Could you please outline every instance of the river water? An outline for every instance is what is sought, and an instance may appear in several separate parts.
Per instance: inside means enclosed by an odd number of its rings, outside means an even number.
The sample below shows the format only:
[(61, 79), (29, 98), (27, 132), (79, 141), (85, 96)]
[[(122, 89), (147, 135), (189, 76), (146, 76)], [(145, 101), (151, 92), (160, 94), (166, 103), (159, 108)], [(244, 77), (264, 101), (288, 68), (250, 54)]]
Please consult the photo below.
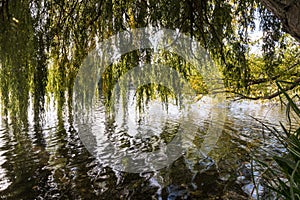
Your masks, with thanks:
[[(252, 156), (268, 161), (273, 153), (281, 153), (285, 151), (276, 139), (261, 123), (280, 129), (279, 122), (287, 123), (285, 112), (278, 103), (270, 103), (266, 104), (254, 101), (229, 101), (217, 105), (209, 98), (204, 98), (192, 105), (189, 118), (183, 121), (176, 107), (172, 105), (168, 106), (168, 111), (158, 102), (152, 101), (146, 109), (147, 115), (140, 117), (134, 108), (134, 104), (129, 104), (126, 112), (119, 105), (116, 116), (112, 118), (105, 115), (105, 110), (100, 101), (95, 104), (96, 108), (93, 113), (93, 120), (88, 121), (80, 120), (76, 114), (65, 108), (62, 115), (57, 115), (57, 111), (50, 101), (45, 112), (40, 119), (33, 119), (33, 115), (29, 114), (29, 126), (20, 128), (13, 122), (2, 117), (0, 132), (0, 199), (7, 199), (178, 199), (248, 199), (257, 197), (257, 192), (261, 195), (266, 193), (262, 183), (255, 189), (253, 179), (259, 182), (261, 171)], [(181, 146), (183, 150), (169, 162), (159, 165), (151, 163), (145, 166), (145, 170), (139, 171), (140, 167), (127, 168), (123, 158), (129, 155), (138, 157), (143, 152), (148, 152), (167, 144), (181, 129), (177, 127), (184, 127), (181, 136)], [(154, 166), (153, 171), (148, 166)], [(115, 150), (108, 149), (109, 145)], [(159, 160), (163, 157), (155, 157)]]

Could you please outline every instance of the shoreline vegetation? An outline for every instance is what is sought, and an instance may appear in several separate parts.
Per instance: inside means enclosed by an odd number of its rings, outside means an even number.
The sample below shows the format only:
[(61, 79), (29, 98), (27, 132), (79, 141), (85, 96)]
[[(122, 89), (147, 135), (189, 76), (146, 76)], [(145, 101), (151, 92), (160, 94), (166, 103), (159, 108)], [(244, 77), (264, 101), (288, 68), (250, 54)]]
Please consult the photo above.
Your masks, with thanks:
[[(286, 148), (286, 152), (281, 155), (273, 155), (273, 161), (268, 163), (260, 160), (257, 160), (265, 170), (260, 176), (266, 181), (266, 186), (275, 193), (276, 199), (285, 198), (283, 199), (300, 200), (300, 122), (300, 107), (298, 103), (299, 99), (299, 95), (295, 95), (292, 99), (281, 86), (278, 80), (277, 85), (279, 89), (283, 94), (285, 98), (280, 100), (286, 104), (286, 116), (291, 124), (292, 119), (298, 121), (298, 126), (291, 129), (291, 125), (283, 125), (281, 122), (281, 129), (274, 128), (268, 125), (264, 125), (272, 134), (276, 136), (277, 140)], [(258, 182), (255, 189), (258, 189), (260, 183)], [(258, 195), (257, 199), (261, 199)], [(275, 168), (274, 163), (276, 163)]]

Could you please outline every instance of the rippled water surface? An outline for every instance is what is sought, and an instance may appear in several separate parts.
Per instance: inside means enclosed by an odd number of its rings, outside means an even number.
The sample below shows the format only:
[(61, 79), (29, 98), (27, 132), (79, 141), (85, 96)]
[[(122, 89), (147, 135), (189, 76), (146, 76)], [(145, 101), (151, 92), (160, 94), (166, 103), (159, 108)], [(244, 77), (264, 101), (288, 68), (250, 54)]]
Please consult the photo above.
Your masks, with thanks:
[[(31, 119), (29, 126), (21, 129), (12, 122), (2, 118), (0, 133), (0, 199), (7, 199), (175, 199), (248, 199), (257, 195), (251, 177), (252, 173), (257, 178), (261, 172), (257, 169), (251, 155), (255, 155), (267, 160), (270, 155), (270, 151), (280, 153), (284, 151), (273, 136), (267, 131), (259, 121), (272, 126), (278, 127), (279, 121), (286, 123), (285, 113), (278, 104), (262, 104), (258, 102), (243, 101), (239, 102), (229, 102), (218, 105), (213, 104), (210, 99), (205, 98), (193, 105), (188, 117), (183, 122), (179, 111), (170, 105), (167, 113), (160, 104), (154, 101), (148, 105), (145, 117), (138, 117), (133, 105), (129, 105), (126, 113), (121, 107), (117, 110), (118, 114), (113, 119), (106, 116), (101, 102), (97, 104), (97, 108), (94, 112), (94, 120), (79, 123), (70, 111), (67, 118), (57, 117), (55, 109), (51, 109), (51, 104), (42, 118), (37, 121)], [(181, 144), (184, 149), (175, 161), (154, 171), (145, 170), (139, 173), (131, 173), (123, 172), (119, 162), (124, 161), (123, 157), (130, 155), (138, 155), (142, 152), (151, 152), (167, 144), (179, 133), (180, 127), (184, 127)], [(258, 192), (262, 193), (264, 188), (259, 188)], [(227, 112), (219, 113), (220, 109)], [(217, 129), (210, 127), (222, 127)]]

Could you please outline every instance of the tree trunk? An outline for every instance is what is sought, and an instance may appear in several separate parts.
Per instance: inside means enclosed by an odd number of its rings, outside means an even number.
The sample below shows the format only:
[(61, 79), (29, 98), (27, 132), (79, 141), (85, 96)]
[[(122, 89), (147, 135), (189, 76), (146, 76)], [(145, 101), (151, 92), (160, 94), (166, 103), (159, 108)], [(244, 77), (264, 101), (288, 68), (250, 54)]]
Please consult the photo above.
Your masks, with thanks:
[(265, 7), (281, 20), (282, 24), (283, 24), (284, 30), (300, 42), (300, 1), (298, 0), (261, 0), (261, 1)]

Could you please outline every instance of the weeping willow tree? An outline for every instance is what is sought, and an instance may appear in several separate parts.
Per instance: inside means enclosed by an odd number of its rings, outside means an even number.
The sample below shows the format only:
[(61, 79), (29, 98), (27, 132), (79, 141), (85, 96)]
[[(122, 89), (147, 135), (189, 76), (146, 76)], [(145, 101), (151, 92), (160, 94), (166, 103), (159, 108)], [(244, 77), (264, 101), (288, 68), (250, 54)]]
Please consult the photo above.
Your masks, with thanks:
[[(33, 66), (35, 61), (32, 56), (35, 54), (34, 45), (34, 32), (32, 28), (29, 24), (33, 25), (33, 19), (30, 15), (29, 7), (23, 8), (23, 4), (20, 2), (12, 2), (10, 6), (14, 6), (14, 10), (8, 11), (2, 14), (1, 31), (1, 49), (0, 47), (1, 55), (1, 98), (5, 106), (4, 111), (7, 116), (9, 110), (10, 110), (11, 118), (18, 123), (25, 123), (22, 125), (26, 125), (27, 119), (27, 109), (29, 105), (29, 93), (31, 82)], [(19, 19), (23, 19), (22, 23)]]
[[(232, 94), (236, 97), (255, 99), (270, 99), (282, 94), (273, 87), (275, 80), (281, 80), (293, 83), (286, 86), (285, 90), (291, 90), (295, 92), (299, 90), (299, 48), (295, 41), (299, 39), (299, 18), (292, 18), (299, 13), (299, 3), (292, 1), (219, 0), (177, 1), (155, 1), (151, 0), (143, 1), (121, 1), (76, 0), (72, 1), (36, 0), (3, 0), (0, 4), (0, 43), (1, 97), (4, 107), (4, 112), (12, 111), (13, 117), (26, 123), (25, 117), (27, 112), (30, 97), (33, 97), (36, 115), (43, 109), (46, 91), (51, 92), (57, 101), (58, 107), (62, 107), (66, 102), (71, 105), (74, 80), (82, 62), (86, 55), (96, 47), (97, 42), (102, 41), (121, 31), (148, 26), (159, 27), (177, 30), (188, 35), (201, 43), (208, 51), (222, 72), (226, 88), (225, 92)], [(121, 63), (111, 66), (120, 70), (111, 70), (125, 73), (132, 65), (132, 60), (142, 56), (142, 51), (135, 54), (125, 55)], [(201, 76), (186, 77), (196, 87), (201, 88)], [(104, 79), (104, 85), (108, 88), (113, 84), (112, 74), (106, 73)], [(152, 85), (147, 92), (143, 87), (140, 92), (151, 96)], [(168, 56), (173, 63), (180, 62), (175, 56)], [(261, 33), (259, 38), (253, 39), (254, 33)], [(154, 57), (149, 51), (147, 52), (148, 60)], [(187, 72), (190, 65), (182, 64)], [(284, 33), (289, 32), (294, 38)], [(157, 90), (164, 90), (155, 86)]]

